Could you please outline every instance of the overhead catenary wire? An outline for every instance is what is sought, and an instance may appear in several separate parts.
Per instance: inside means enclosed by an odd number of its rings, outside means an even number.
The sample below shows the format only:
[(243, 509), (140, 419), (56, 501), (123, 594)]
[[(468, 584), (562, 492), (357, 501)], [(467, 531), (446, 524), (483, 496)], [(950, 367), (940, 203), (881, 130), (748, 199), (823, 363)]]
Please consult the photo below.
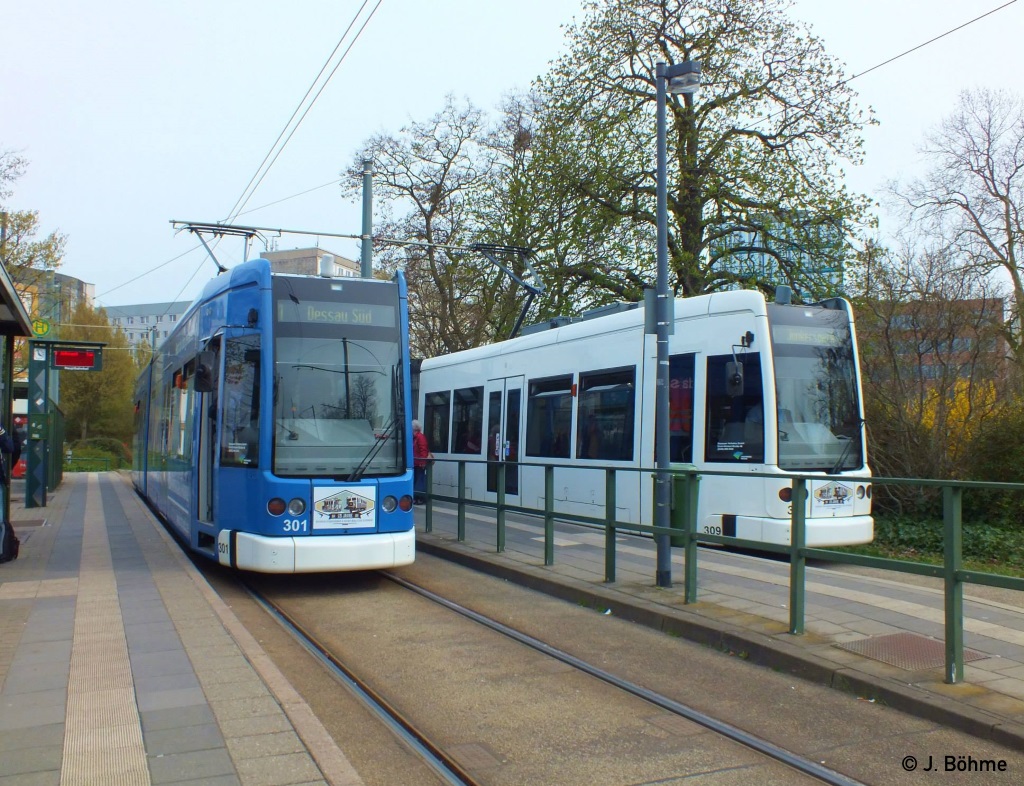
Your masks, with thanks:
[[(331, 54), (327, 59), (294, 111), (232, 209), (231, 214), (236, 215), (244, 207), (297, 129), (356, 42), (384, 0), (378, 1), (341, 57), (331, 70), (329, 74), (282, 143), (281, 140), (332, 61), (370, 0), (364, 0), (343, 33)], [(97, 299), (132, 283), (150, 274), (200, 248), (199, 244), (141, 274), (98, 295)], [(179, 292), (178, 298), (198, 273), (198, 267)], [(309, 189), (305, 193), (319, 189), (340, 181), (332, 180), (331, 182)], [(298, 194), (269, 204), (275, 204), (302, 194)]]
[(848, 82), (863, 76), (891, 63), (922, 48), (938, 41), (985, 18), (1014, 4), (1018, 1), (1016, 0), (1009, 1), (964, 23), (907, 50), (848, 78), (834, 87), (840, 87)]
[(332, 61), (369, 1), (364, 0), (328, 58), (306, 92), (253, 176), (229, 213), (226, 221), (234, 220), (258, 188), (307, 115), (365, 30), (384, 0), (378, 0), (373, 8), (337, 61), (304, 109), (302, 108)]
[(249, 214), (281, 203), (313, 192), (330, 186), (337, 185), (343, 182), (341, 178), (336, 178), (328, 182), (292, 195), (278, 199), (236, 214), (236, 218), (240, 216)]
[(142, 278), (155, 272), (171, 263), (180, 259), (197, 250), (203, 247), (200, 245), (196, 245), (142, 273), (95, 296), (97, 300)]
[[(1011, 0), (1003, 4), (925, 41), (838, 82), (829, 89), (833, 90), (892, 63), (914, 52), (938, 41), (1016, 3), (1018, 0)], [(336, 179), (329, 182), (282, 198), (250, 210), (247, 213), (284, 202), (340, 182)], [(781, 113), (774, 113), (756, 122), (764, 122)], [(361, 235), (344, 236), (361, 239)], [(410, 245), (416, 244), (410, 241)]]
[[(1014, 4), (1018, 0), (1009, 0), (1009, 1), (980, 15), (910, 48), (860, 72), (852, 75), (827, 88), (823, 92), (830, 92), (838, 89), (857, 79), (875, 71), (927, 46), (934, 43)], [(768, 115), (751, 124), (752, 128), (783, 114), (788, 110), (783, 109)]]
[[(829, 89), (837, 89), (850, 82), (888, 65), (914, 52), (939, 41), (944, 38), (969, 26), (1016, 3), (1018, 0), (1009, 0), (1009, 2), (1004, 3), (963, 23), (906, 50), (898, 54), (884, 60), (837, 83)], [(201, 248), (201, 246), (197, 245), (178, 255), (161, 263), (141, 274), (113, 287), (97, 296), (97, 299), (132, 283), (158, 270), (188, 254)], [(334, 180), (279, 199), (260, 207), (266, 207), (284, 202), (340, 182), (339, 180)], [(232, 214), (236, 217), (243, 213), (237, 212), (243, 207), (251, 195), (245, 197), (245, 191), (250, 190), (248, 185), (245, 190), (232, 210)], [(375, 242), (395, 244), (401, 244), (413, 246), (420, 245), (429, 245), (424, 243), (420, 243), (416, 241), (404, 241), (375, 239)], [(470, 251), (473, 249), (457, 246), (442, 246), (436, 246), (437, 247), (460, 251)], [(331, 236), (361, 240), (363, 235), (333, 235)], [(765, 122), (780, 113), (774, 113), (756, 122), (758, 123)], [(259, 169), (250, 182), (250, 186), (254, 182), (259, 173)], [(379, 0), (374, 9), (375, 12), (383, 0)], [(255, 208), (245, 212), (250, 213), (262, 208)], [(312, 232), (308, 234), (319, 235), (326, 233)], [(339, 48), (344, 39), (344, 35), (338, 44)], [(321, 75), (326, 68), (326, 62), (325, 65), (321, 70)], [(264, 159), (264, 164), (270, 156), (269, 151), (266, 159)], [(284, 135), (284, 128), (278, 140)], [(366, 3), (360, 8), (360, 13)], [(246, 202), (242, 202), (244, 196)], [(308, 96), (310, 91), (306, 91)], [(274, 143), (276, 148), (277, 142)], [(360, 33), (363, 31), (361, 27)], [(334, 53), (332, 51), (332, 58)], [(320, 75), (318, 73), (318, 80)], [(338, 47), (335, 50), (336, 53)], [(263, 165), (261, 164), (261, 170)]]

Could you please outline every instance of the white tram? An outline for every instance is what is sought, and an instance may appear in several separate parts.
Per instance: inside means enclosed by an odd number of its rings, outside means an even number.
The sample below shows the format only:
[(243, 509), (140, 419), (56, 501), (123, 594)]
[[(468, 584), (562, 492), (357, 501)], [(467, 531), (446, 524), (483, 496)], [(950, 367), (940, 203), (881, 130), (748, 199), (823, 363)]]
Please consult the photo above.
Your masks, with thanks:
[[(703, 532), (779, 544), (790, 542), (790, 474), (821, 476), (808, 484), (806, 544), (819, 547), (871, 542), (873, 525), (856, 336), (850, 303), (838, 298), (810, 305), (769, 302), (757, 291), (734, 291), (677, 300), (670, 344), (670, 460), (705, 470), (766, 474), (779, 477), (701, 476), (697, 527)], [(419, 410), (432, 452), (439, 459), (467, 459), (465, 495), (470, 499), (497, 500), (497, 460), (506, 460), (505, 503), (544, 509), (544, 470), (535, 463), (572, 466), (555, 474), (555, 512), (604, 517), (605, 467), (652, 469), (655, 465), (656, 337), (645, 332), (643, 304), (622, 304), (572, 321), (562, 318), (529, 329), (519, 338), (422, 361), (419, 384)], [(616, 520), (651, 525), (654, 491), (651, 471), (616, 472)], [(435, 493), (456, 495), (458, 487), (457, 463), (439, 460), (432, 471)]]

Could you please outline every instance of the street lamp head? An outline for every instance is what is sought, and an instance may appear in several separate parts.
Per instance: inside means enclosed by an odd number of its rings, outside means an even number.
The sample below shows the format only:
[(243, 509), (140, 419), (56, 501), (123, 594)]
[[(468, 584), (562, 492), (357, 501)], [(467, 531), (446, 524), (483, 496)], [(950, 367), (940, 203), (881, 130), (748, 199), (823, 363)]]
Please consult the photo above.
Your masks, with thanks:
[(668, 66), (665, 71), (668, 92), (674, 94), (685, 94), (692, 95), (700, 88), (701, 76), (701, 64), (697, 61), (688, 60), (683, 62)]

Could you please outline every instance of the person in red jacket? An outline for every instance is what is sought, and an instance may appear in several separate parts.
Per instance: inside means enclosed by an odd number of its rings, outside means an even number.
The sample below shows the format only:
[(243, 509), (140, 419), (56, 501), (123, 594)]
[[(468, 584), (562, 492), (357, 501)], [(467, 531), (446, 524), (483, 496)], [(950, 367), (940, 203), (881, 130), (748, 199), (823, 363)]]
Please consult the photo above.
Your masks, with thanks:
[(414, 480), (414, 504), (423, 504), (425, 500), (426, 488), (426, 468), (432, 456), (427, 439), (418, 420), (412, 420), (413, 438)]

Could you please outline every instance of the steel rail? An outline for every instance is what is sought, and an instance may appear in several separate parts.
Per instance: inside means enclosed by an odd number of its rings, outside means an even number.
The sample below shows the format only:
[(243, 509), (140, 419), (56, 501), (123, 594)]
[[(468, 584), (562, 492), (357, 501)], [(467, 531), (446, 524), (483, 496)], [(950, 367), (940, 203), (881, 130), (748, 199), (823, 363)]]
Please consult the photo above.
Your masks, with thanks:
[(663, 709), (700, 725), (729, 739), (831, 786), (866, 786), (862, 783), (718, 719), (627, 680), (623, 679), (537, 639), (458, 604), (386, 571), (381, 574), (393, 582), (419, 595), (507, 637), (549, 656)]
[(344, 665), (298, 623), (289, 615), (245, 581), (239, 580), (241, 585), (255, 602), (282, 625), (303, 647), (319, 661), (347, 688), (388, 728), (409, 746), (444, 782), (453, 786), (480, 786), (478, 782), (452, 758), (434, 744), (388, 701)]

